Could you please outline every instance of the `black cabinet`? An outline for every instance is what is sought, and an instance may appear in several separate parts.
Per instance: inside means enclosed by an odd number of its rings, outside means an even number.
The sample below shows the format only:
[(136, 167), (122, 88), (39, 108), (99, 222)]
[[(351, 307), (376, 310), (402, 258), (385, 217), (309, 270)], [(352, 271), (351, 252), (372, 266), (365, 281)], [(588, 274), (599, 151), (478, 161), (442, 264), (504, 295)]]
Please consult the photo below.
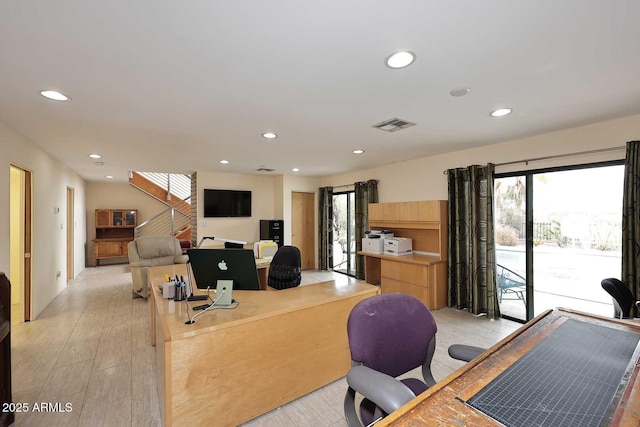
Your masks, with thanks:
[(283, 235), (284, 231), (283, 220), (260, 220), (260, 240), (273, 240), (280, 248), (283, 244)]
[(10, 341), (11, 323), (11, 294), (10, 283), (5, 274), (0, 272), (0, 398), (2, 405), (2, 412), (0, 412), (0, 426), (10, 426), (14, 421), (14, 412), (11, 404), (12, 400), (11, 379), (11, 345)]

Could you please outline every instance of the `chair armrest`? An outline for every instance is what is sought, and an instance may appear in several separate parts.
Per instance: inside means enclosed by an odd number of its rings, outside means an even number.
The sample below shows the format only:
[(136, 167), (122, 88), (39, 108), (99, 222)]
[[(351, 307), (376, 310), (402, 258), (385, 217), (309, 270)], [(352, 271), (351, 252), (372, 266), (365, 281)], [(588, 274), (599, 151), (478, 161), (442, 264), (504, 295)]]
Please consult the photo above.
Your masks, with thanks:
[(356, 366), (351, 368), (347, 375), (347, 382), (349, 386), (368, 399), (372, 401), (386, 413), (390, 414), (415, 397), (415, 394), (405, 385), (395, 378), (364, 366)]
[(453, 345), (449, 346), (448, 351), (449, 356), (455, 359), (463, 361), (468, 362), (475, 358), (487, 350), (484, 348), (471, 346), (458, 344)]
[(179, 255), (174, 258), (174, 264), (182, 264), (186, 263), (189, 259), (188, 255)]

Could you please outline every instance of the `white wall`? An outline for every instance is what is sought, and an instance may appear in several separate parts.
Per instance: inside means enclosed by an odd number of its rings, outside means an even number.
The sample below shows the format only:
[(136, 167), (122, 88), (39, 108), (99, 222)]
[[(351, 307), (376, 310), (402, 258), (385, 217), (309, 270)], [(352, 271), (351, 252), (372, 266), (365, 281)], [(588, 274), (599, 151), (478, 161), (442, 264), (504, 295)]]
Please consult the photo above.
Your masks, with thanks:
[[(259, 219), (275, 219), (276, 212), (274, 201), (279, 192), (276, 188), (278, 180), (277, 176), (249, 174), (226, 173), (203, 171), (197, 171), (198, 223), (196, 244), (204, 236), (211, 236), (253, 242), (259, 240)], [(252, 216), (248, 218), (204, 218), (203, 211), (204, 189), (252, 190)]]
[[(66, 286), (66, 209), (67, 186), (75, 189), (74, 216), (75, 220), (74, 243), (76, 250), (74, 256), (74, 277), (84, 269), (85, 261), (86, 224), (84, 215), (85, 207), (85, 183), (83, 179), (0, 121), (0, 157), (2, 161), (0, 180), (0, 200), (9, 201), (10, 163), (32, 172), (33, 205), (32, 228), (32, 319), (36, 317)], [(9, 237), (10, 233), (9, 206), (5, 203), (0, 208), (0, 270), (10, 275)], [(56, 278), (57, 271), (61, 271), (61, 276)], [(59, 212), (54, 214), (54, 208), (59, 208)]]
[[(389, 202), (419, 200), (447, 199), (447, 181), (443, 171), (450, 168), (465, 167), (472, 164), (501, 163), (527, 159), (615, 147), (624, 147), (627, 141), (640, 139), (640, 115), (563, 130), (462, 151), (412, 160), (355, 172), (324, 177), (319, 180), (319, 186), (336, 186), (371, 179), (379, 179), (379, 202)], [(497, 173), (579, 164), (621, 159), (626, 156), (623, 149), (611, 152), (562, 158), (496, 167)]]

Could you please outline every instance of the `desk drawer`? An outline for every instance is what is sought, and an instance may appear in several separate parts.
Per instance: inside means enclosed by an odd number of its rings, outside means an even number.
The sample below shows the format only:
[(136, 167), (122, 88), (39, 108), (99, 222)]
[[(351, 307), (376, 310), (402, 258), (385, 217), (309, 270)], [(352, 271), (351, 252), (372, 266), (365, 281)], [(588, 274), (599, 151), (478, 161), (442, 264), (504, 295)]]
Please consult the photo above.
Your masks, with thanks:
[(397, 292), (412, 295), (421, 301), (431, 310), (435, 310), (441, 307), (436, 307), (435, 299), (432, 290), (428, 287), (418, 286), (408, 283), (387, 278), (382, 278), (381, 291), (383, 293), (392, 293)]
[(429, 281), (428, 266), (386, 260), (382, 260), (381, 265), (381, 276), (383, 277), (410, 283), (416, 285), (425, 287), (429, 285)]

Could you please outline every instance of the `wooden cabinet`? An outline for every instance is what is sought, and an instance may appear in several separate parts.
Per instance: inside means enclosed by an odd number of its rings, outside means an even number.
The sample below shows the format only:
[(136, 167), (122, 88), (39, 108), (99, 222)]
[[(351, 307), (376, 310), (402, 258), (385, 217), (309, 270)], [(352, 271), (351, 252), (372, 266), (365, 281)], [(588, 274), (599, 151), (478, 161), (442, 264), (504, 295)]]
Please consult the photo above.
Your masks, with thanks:
[(447, 306), (447, 266), (448, 244), (448, 216), (446, 200), (433, 200), (429, 201), (416, 201), (369, 204), (369, 228), (390, 230), (398, 237), (412, 238), (413, 255), (395, 256), (357, 252), (365, 257), (365, 279), (368, 283), (380, 285), (382, 293), (399, 292), (410, 294), (419, 299), (432, 310)]
[(369, 229), (386, 229), (392, 231), (396, 236), (412, 238), (413, 250), (425, 255), (436, 256), (446, 260), (448, 248), (448, 216), (446, 200), (433, 200), (431, 201), (418, 201), (369, 204)]
[(102, 228), (125, 227), (133, 227), (137, 226), (137, 210), (123, 210), (103, 209), (95, 210), (95, 228)]
[(94, 266), (97, 266), (100, 259), (117, 258), (123, 258), (128, 256), (128, 243), (134, 239), (134, 229), (137, 225), (137, 210), (133, 209), (97, 209), (95, 212), (95, 221), (96, 237), (93, 241)]
[(422, 301), (430, 309), (434, 311), (447, 306), (447, 262), (434, 257), (415, 255), (394, 256), (379, 254), (371, 254), (363, 252), (358, 253), (365, 256), (365, 279), (367, 283), (381, 285), (381, 293), (388, 293), (399, 292), (411, 295)]

